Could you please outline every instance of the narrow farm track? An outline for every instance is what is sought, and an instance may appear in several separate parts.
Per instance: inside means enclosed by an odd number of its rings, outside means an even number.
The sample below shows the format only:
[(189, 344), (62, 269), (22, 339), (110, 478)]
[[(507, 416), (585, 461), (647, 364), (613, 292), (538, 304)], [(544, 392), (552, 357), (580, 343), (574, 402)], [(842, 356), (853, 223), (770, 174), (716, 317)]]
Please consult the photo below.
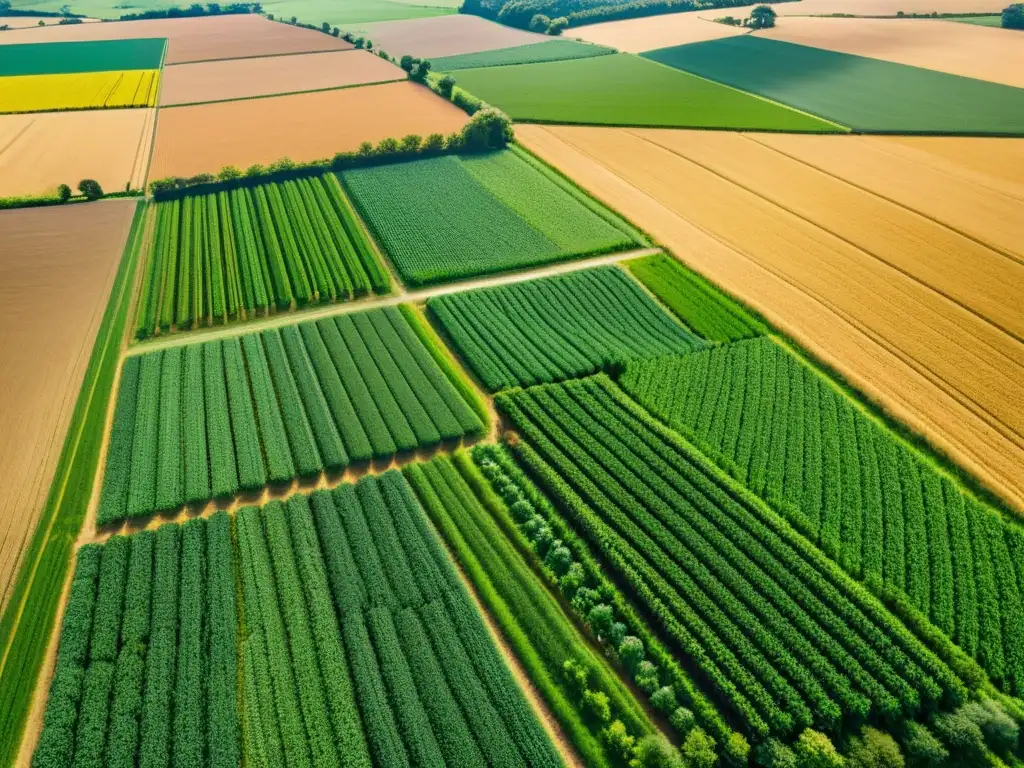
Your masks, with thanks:
[[(982, 301), (977, 293), (958, 299), (975, 307), (973, 313), (928, 286), (922, 272), (932, 265), (915, 265), (914, 279), (872, 256), (862, 243), (855, 246), (830, 231), (625, 130), (519, 126), (520, 140), (607, 204), (624, 213), (676, 253), (683, 261), (746, 302), (840, 373), (895, 418), (907, 424), (1014, 506), (1024, 510), (1024, 424), (1017, 404), (1024, 398), (1019, 368), (1024, 351), (1018, 339), (979, 317), (1000, 314), (1000, 326), (1013, 323), (1013, 302), (990, 310), (988, 306), (1007, 303), (1004, 297)], [(992, 223), (993, 239), (1001, 239), (998, 210), (1005, 203), (997, 201), (981, 211)], [(991, 254), (981, 262), (999, 270), (1017, 269), (1010, 260)], [(912, 178), (886, 181), (902, 194), (913, 184)], [(825, 156), (825, 146), (815, 140), (805, 144), (784, 139)], [(1002, 285), (984, 284), (978, 290), (1002, 292)], [(930, 207), (939, 204), (934, 195), (920, 193)], [(860, 208), (843, 212), (853, 217), (863, 215)], [(837, 231), (845, 226), (840, 220), (829, 223)], [(776, 136), (758, 142), (775, 145)], [(903, 226), (912, 214), (903, 209)], [(909, 231), (905, 238), (926, 239)], [(740, 216), (749, 226), (734, 226)], [(885, 220), (872, 230), (891, 225)]]
[(128, 356), (200, 342), (236, 337), (241, 334), (286, 326), (291, 324), (405, 303), (420, 303), (433, 297), (526, 281), (549, 276), (564, 274), (603, 265), (612, 264), (661, 252), (659, 248), (645, 248), (558, 263), (524, 271), (494, 275), (438, 285), (412, 291), (401, 290), (395, 294), (384, 296), (371, 296), (346, 302), (292, 312), (277, 313), (245, 322), (240, 322), (160, 336), (133, 345), (126, 351)]

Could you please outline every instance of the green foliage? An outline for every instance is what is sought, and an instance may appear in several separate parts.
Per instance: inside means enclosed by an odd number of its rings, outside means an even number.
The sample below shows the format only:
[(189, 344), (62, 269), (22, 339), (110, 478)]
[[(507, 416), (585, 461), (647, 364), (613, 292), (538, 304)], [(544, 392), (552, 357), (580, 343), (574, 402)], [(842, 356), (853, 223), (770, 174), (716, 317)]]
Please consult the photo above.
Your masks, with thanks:
[(685, 765), (689, 768), (714, 768), (718, 760), (715, 752), (713, 739), (699, 727), (693, 727), (686, 736), (680, 749)]
[(968, 702), (960, 709), (961, 713), (979, 727), (984, 737), (987, 746), (995, 753), (1005, 758), (1017, 749), (1019, 738), (1019, 726), (995, 700), (986, 698), (981, 701)]
[(843, 768), (844, 762), (842, 756), (838, 753), (828, 736), (807, 727), (800, 735), (794, 744), (794, 751), (800, 768)]
[(586, 58), (614, 53), (614, 49), (574, 40), (562, 39), (549, 41), (538, 42), (512, 47), (436, 58), (432, 60), (433, 68), (439, 72), (446, 72), (495, 66), (502, 66)]
[(66, 184), (60, 184), (57, 188), (57, 195), (58, 199), (62, 202), (66, 202), (70, 199), (72, 195), (72, 191), (70, 187)]
[(658, 734), (644, 737), (637, 742), (634, 761), (636, 765), (642, 768), (687, 768), (678, 750), (673, 747), (663, 735)]
[(638, 358), (700, 348), (704, 343), (665, 314), (639, 287), (615, 267), (604, 267), (560, 276), (433, 298), (426, 305), (440, 322), (458, 351), (489, 390), (495, 390), (582, 375)]
[(470, 152), (483, 152), (504, 149), (514, 138), (514, 132), (511, 121), (505, 113), (493, 107), (484, 107), (473, 114), (471, 118), (463, 127), (461, 135), (462, 148)]
[(871, 727), (866, 727), (862, 734), (851, 740), (846, 752), (846, 765), (850, 768), (904, 768), (905, 761), (898, 745), (891, 735)]
[(102, 189), (98, 182), (92, 179), (82, 179), (77, 186), (80, 193), (90, 201), (96, 200), (102, 198), (104, 194)]
[(749, 27), (756, 30), (770, 28), (775, 26), (776, 12), (768, 5), (761, 4), (756, 6), (751, 10), (749, 20)]
[(977, 722), (969, 716), (969, 712), (962, 709), (955, 712), (938, 714), (934, 719), (932, 725), (935, 733), (949, 751), (951, 765), (961, 767), (980, 765), (984, 762), (985, 748), (984, 736)]
[(1002, 12), (1001, 19), (1001, 27), (1009, 29), (1024, 30), (1024, 4), (1018, 3), (1008, 5)]
[(907, 759), (907, 764), (913, 768), (936, 768), (945, 764), (949, 756), (949, 752), (938, 738), (923, 724), (913, 721), (909, 721), (905, 724), (902, 741)]

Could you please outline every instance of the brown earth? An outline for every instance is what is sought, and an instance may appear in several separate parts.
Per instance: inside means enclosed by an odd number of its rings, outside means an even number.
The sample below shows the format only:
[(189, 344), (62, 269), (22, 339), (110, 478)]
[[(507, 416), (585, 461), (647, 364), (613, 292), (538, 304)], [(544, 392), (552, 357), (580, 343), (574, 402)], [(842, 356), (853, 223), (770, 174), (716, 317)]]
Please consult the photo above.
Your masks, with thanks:
[(862, 56), (1020, 87), (1024, 87), (1024, 35), (1006, 34), (1006, 30), (970, 24), (955, 24), (939, 20), (913, 19), (787, 18), (778, 19), (775, 28), (755, 33), (759, 36), (797, 44)]
[(108, 192), (124, 190), (127, 183), (135, 190), (142, 186), (148, 161), (156, 115), (155, 109), (116, 109), (38, 113), (0, 116), (0, 196), (45, 194), (54, 192), (58, 184), (65, 183), (74, 189), (82, 178), (94, 178)]
[(449, 102), (439, 98), (426, 87), (405, 81), (384, 85), (193, 106), (160, 109), (149, 179), (217, 172), (228, 164), (243, 169), (254, 163), (267, 164), (286, 156), (296, 161), (308, 161), (332, 156), (335, 152), (355, 150), (363, 140), (375, 143), (387, 137), (400, 138), (408, 134), (449, 133), (460, 129), (467, 119), (466, 114)]
[[(908, 424), (1015, 506), (1024, 510), (1024, 350), (1018, 337), (999, 329), (999, 323), (1019, 328), (1011, 292), (989, 280), (1021, 280), (1016, 261), (983, 248), (902, 207), (795, 162), (762, 154), (763, 145), (745, 148), (762, 138), (621, 129), (517, 126), (520, 140), (605, 202), (612, 205), (675, 252), (679, 258), (757, 309), (896, 417)], [(925, 185), (926, 166), (892, 162), (886, 173), (910, 187)], [(857, 166), (857, 138), (833, 137), (832, 153)], [(1019, 223), (1024, 215), (1020, 201), (1007, 201)], [(794, 136), (774, 137), (791, 147), (800, 143)], [(950, 199), (971, 215), (971, 201)]]
[(208, 102), (336, 88), (405, 79), (407, 74), (392, 63), (366, 51), (351, 50), (298, 55), (205, 62), (167, 66), (163, 71), (160, 101), (161, 106)]
[(8, 487), (0, 503), (0, 602), (5, 603), (23, 551), (46, 497), (105, 306), (137, 205), (135, 200), (114, 200), (52, 208), (25, 209), (0, 212), (0, 240), (4, 245), (4, 258), (0, 262), (0, 359), (4, 397), (0, 399), (0, 462)]
[(373, 41), (375, 47), (397, 58), (407, 54), (423, 58), (431, 58), (505, 48), (550, 40), (550, 37), (501, 25), (473, 15), (457, 15), (443, 16), (368, 24), (366, 36)]
[(28, 29), (0, 35), (0, 44), (164, 37), (169, 40), (165, 64), (350, 49), (350, 43), (320, 32), (273, 21), (254, 14), (188, 18), (162, 19), (56, 26)]

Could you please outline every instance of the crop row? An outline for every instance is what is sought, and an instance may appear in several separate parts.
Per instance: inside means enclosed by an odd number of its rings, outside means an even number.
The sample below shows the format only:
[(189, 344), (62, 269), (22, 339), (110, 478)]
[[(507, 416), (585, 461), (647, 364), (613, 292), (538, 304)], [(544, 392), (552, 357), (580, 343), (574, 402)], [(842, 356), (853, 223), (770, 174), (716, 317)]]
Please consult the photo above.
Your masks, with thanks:
[(616, 267), (604, 267), (560, 276), (431, 298), (426, 305), (443, 326), (454, 345), (485, 385), (492, 391), (589, 374), (633, 359), (682, 352), (702, 347), (704, 343), (661, 310), (635, 283)]
[(854, 577), (886, 585), (904, 593), (912, 604), (978, 662), (1006, 692), (1024, 693), (1024, 612), (1018, 579), (1024, 580), (1024, 534), (930, 462), (795, 355), (767, 339), (734, 344), (684, 357), (628, 365), (621, 386), (654, 414), (695, 443), (728, 472), (778, 510)]
[(484, 431), (482, 422), (425, 346), (405, 315), (395, 307), (343, 315), (224, 340), (171, 348), (127, 358), (124, 364), (100, 501), (99, 522), (104, 523), (224, 497), (305, 476), (342, 469), (351, 462), (368, 460)]
[(82, 548), (60, 640), (58, 663), (34, 766), (64, 765), (363, 766), (379, 765), (556, 766), (562, 762), (514, 681), (410, 487), (397, 471), (338, 488), (240, 510), (233, 522), (225, 513), (140, 534)]
[(603, 375), (560, 385), (547, 385), (500, 395), (497, 402), (525, 437), (524, 458), (567, 515), (690, 665), (694, 665), (754, 735), (793, 734), (812, 726), (832, 733), (872, 718), (896, 720), (964, 700), (968, 690), (957, 676), (866, 591), (755, 497), (748, 494), (678, 436), (665, 430)]
[(156, 203), (151, 252), (139, 303), (137, 337), (150, 336), (156, 329), (187, 328), (210, 322), (250, 317), (258, 313), (300, 305), (345, 300), (368, 293), (389, 291), (389, 280), (351, 206), (333, 176), (302, 178), (197, 195)]

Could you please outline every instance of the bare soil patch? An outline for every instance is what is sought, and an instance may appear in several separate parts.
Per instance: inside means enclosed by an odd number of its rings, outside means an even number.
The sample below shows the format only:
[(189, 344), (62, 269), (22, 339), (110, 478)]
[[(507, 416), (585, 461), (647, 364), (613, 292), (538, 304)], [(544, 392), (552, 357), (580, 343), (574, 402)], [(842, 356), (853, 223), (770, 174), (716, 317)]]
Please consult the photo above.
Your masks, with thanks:
[[(998, 333), (982, 318), (940, 294), (912, 274), (902, 273), (826, 228), (840, 229), (834, 217), (819, 224), (794, 212), (796, 201), (782, 205), (757, 193), (759, 183), (749, 178), (730, 181), (706, 156), (697, 164), (626, 129), (518, 126), (519, 140), (672, 249), (682, 260), (745, 301), (840, 372), (888, 412), (909, 425), (1017, 507), (1024, 510), (1024, 426), (1019, 407), (1024, 398), (1020, 343)], [(856, 162), (859, 154), (846, 145), (835, 150)], [(790, 197), (812, 194), (797, 181)], [(909, 172), (902, 167), (886, 172), (893, 175)], [(836, 142), (849, 141), (848, 137), (830, 137)], [(906, 183), (923, 184), (919, 177)]]
[(504, 26), (476, 16), (462, 14), (379, 23), (368, 25), (367, 37), (373, 41), (375, 47), (397, 58), (407, 54), (423, 58), (431, 58), (505, 48), (550, 40), (550, 37)]
[(135, 200), (117, 200), (52, 208), (0, 211), (0, 240), (4, 245), (4, 258), (0, 263), (0, 368), (3, 372), (4, 397), (0, 399), (0, 463), (9, 487), (0, 502), (0, 603), (6, 603), (23, 552), (45, 500), (98, 328), (135, 211)]
[(405, 72), (388, 61), (366, 51), (333, 51), (310, 54), (194, 63), (168, 66), (163, 73), (160, 103), (165, 106), (250, 98), (260, 96), (303, 92), (405, 79)]
[(273, 21), (254, 14), (172, 19), (160, 19), (42, 27), (22, 30), (10, 35), (0, 35), (0, 44), (165, 37), (169, 40), (165, 64), (350, 49), (350, 43), (320, 32)]
[(329, 157), (338, 151), (356, 150), (362, 141), (376, 142), (387, 137), (399, 138), (411, 133), (425, 136), (435, 132), (446, 134), (461, 128), (468, 118), (460, 109), (438, 97), (426, 87), (405, 81), (388, 84), (349, 89), (164, 109), (160, 113), (149, 179), (190, 175), (207, 172), (215, 173), (225, 165), (235, 165), (242, 169), (254, 163), (267, 164), (286, 156), (297, 162)]
[(134, 190), (142, 187), (155, 121), (155, 109), (118, 109), (40, 113), (0, 116), (0, 196), (46, 194), (63, 182), (74, 189), (80, 179), (92, 178), (98, 181), (105, 191), (123, 191), (128, 184)]

